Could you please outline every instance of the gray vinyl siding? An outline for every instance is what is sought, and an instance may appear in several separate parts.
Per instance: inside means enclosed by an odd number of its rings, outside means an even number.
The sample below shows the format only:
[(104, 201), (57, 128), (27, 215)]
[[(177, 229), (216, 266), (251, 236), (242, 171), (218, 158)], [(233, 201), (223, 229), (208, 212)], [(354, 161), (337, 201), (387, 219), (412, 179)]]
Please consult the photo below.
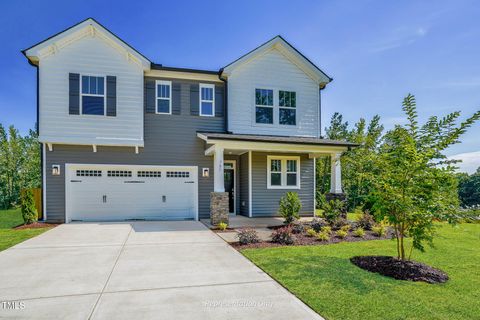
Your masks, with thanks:
[(271, 216), (278, 215), (279, 200), (286, 192), (291, 191), (298, 193), (302, 204), (301, 215), (312, 215), (314, 210), (314, 159), (309, 159), (308, 154), (297, 155), (299, 154), (279, 154), (281, 156), (300, 156), (300, 183), (301, 189), (267, 189), (267, 155), (277, 155), (277, 154), (252, 152), (252, 216)]
[[(203, 117), (190, 115), (190, 91), (185, 92), (184, 88), (190, 89), (191, 81), (171, 80), (180, 83), (181, 90), (180, 95), (181, 115), (172, 115), (144, 113), (144, 148), (139, 148), (139, 154), (135, 154), (134, 148), (122, 147), (106, 147), (98, 146), (95, 154), (91, 146), (79, 146), (53, 145), (53, 151), (46, 151), (46, 209), (48, 221), (54, 221), (63, 222), (65, 215), (65, 163), (152, 165), (198, 166), (199, 208), (199, 218), (209, 218), (210, 194), (213, 190), (213, 158), (204, 156), (205, 145), (203, 141), (196, 136), (197, 131), (224, 132), (224, 117)], [(51, 167), (54, 163), (61, 165), (61, 176), (51, 176)], [(210, 177), (206, 178), (202, 177), (202, 168), (210, 168)]]
[(249, 193), (248, 181), (249, 177), (248, 170), (248, 152), (243, 154), (239, 157), (240, 159), (239, 163), (240, 175), (240, 210), (239, 212), (241, 215), (248, 216), (249, 212), (248, 213), (249, 207), (249, 196), (248, 191)]

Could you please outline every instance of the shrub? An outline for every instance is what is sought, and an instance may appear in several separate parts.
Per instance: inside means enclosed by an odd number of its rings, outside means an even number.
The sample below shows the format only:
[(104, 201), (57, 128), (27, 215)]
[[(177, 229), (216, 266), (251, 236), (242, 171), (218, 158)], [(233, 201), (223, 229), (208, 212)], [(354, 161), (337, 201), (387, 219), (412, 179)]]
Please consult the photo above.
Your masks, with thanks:
[(30, 224), (38, 220), (38, 213), (36, 207), (35, 209), (35, 205), (33, 193), (31, 190), (27, 189), (22, 192), (21, 199), (21, 210), (23, 219), (25, 223), (26, 224)]
[(290, 225), (292, 228), (292, 232), (295, 234), (300, 234), (305, 232), (305, 228), (306, 229), (304, 224), (297, 222), (295, 222)]
[(239, 231), (237, 235), (240, 244), (244, 245), (253, 243), (257, 243), (261, 241), (260, 240), (256, 231), (252, 228), (244, 228)]
[(317, 235), (317, 232), (312, 228), (310, 228), (306, 230), (306, 235), (310, 237), (313, 237)]
[(348, 234), (348, 232), (341, 229), (337, 231), (336, 232), (336, 236), (339, 238), (344, 239)]
[(317, 237), (318, 240), (323, 241), (328, 241), (330, 240), (330, 236), (329, 233), (323, 232), (319, 232), (321, 233), (318, 233), (316, 237)]
[(351, 227), (351, 225), (349, 224), (347, 224), (343, 226), (339, 229), (346, 232), (350, 231)]
[(228, 225), (228, 224), (224, 222), (221, 222), (217, 224), (217, 228), (222, 231), (225, 231), (227, 229)]
[(291, 226), (286, 226), (275, 230), (272, 234), (272, 242), (276, 243), (289, 245), (294, 243), (294, 238)]
[(360, 227), (358, 228), (353, 231), (353, 235), (356, 237), (361, 237), (362, 239), (365, 235), (365, 232), (363, 228)]
[(310, 227), (314, 229), (317, 233), (318, 232), (320, 231), (322, 227), (327, 226), (327, 222), (324, 219), (320, 218), (314, 218), (310, 224)]
[(324, 210), (323, 215), (326, 220), (329, 224), (331, 224), (340, 217), (343, 212), (345, 203), (344, 202), (337, 199), (333, 200), (331, 200), (324, 205), (323, 210)]
[(327, 226), (325, 226), (321, 228), (321, 232), (328, 233), (326, 234), (331, 234), (332, 230), (331, 227)]
[(357, 220), (356, 224), (357, 226), (362, 228), (365, 230), (372, 230), (372, 228), (375, 224), (375, 222), (374, 217), (370, 214), (368, 210), (366, 211), (365, 211), (363, 215)]
[(301, 207), (301, 202), (297, 192), (287, 192), (281, 199), (279, 205), (279, 214), (285, 219), (285, 223), (288, 224), (299, 218), (299, 214)]
[(372, 230), (375, 235), (379, 237), (382, 237), (386, 235), (386, 228), (384, 224), (379, 224), (377, 225), (372, 227)]
[(349, 221), (343, 218), (337, 218), (331, 225), (333, 230), (338, 230), (347, 225), (349, 225)]

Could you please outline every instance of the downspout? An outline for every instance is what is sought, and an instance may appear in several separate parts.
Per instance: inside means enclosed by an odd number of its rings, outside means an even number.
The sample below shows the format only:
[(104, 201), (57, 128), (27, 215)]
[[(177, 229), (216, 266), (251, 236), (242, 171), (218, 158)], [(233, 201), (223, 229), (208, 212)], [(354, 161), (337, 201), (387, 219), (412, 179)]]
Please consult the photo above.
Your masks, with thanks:
[(219, 73), (218, 74), (219, 79), (224, 82), (224, 98), (223, 96), (224, 104), (224, 129), (225, 133), (231, 133), (229, 132), (228, 121), (228, 80), (223, 78), (222, 77), (223, 69), (220, 69)]

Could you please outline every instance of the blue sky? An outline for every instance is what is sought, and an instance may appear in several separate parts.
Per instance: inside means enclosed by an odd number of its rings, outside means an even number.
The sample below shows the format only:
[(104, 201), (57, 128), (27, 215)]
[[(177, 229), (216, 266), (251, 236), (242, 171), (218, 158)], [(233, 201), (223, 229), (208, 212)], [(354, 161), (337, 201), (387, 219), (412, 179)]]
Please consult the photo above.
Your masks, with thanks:
[[(21, 54), (21, 50), (90, 16), (95, 18), (153, 61), (164, 65), (216, 70), (279, 33), (335, 80), (322, 92), (323, 128), (333, 112), (338, 111), (352, 123), (363, 117), (369, 118), (378, 113), (387, 128), (404, 121), (401, 109), (401, 100), (409, 92), (416, 94), (419, 112), (423, 119), (432, 114), (441, 115), (457, 110), (461, 110), (464, 118), (480, 108), (480, 5), (474, 1), (221, 1), (112, 1), (5, 1), (0, 2), (0, 38), (2, 42), (0, 53), (0, 123), (6, 125), (13, 124), (24, 132), (35, 125), (35, 71)], [(448, 155), (467, 154), (471, 168), (480, 165), (480, 124), (477, 123), (463, 139), (463, 143), (448, 149)]]

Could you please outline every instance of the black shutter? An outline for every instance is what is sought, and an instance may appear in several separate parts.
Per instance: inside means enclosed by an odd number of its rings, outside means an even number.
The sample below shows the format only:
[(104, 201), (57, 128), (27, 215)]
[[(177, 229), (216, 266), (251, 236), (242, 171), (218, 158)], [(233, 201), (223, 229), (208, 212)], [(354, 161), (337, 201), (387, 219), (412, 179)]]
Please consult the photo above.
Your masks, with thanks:
[(180, 83), (172, 83), (172, 114), (176, 115), (180, 115), (181, 113), (181, 87)]
[(117, 92), (116, 85), (116, 77), (114, 76), (107, 76), (106, 80), (106, 84), (107, 88), (106, 95), (107, 116), (116, 116), (117, 103), (116, 90)]
[(78, 115), (80, 114), (80, 78), (79, 74), (71, 73), (69, 73), (69, 114)]
[(191, 115), (199, 116), (199, 84), (191, 84), (190, 89), (190, 105)]
[(221, 86), (215, 86), (215, 116), (218, 117), (223, 117), (224, 115), (224, 88)]
[(145, 98), (144, 96), (145, 109), (146, 113), (155, 113), (156, 106), (155, 99), (155, 82), (154, 80), (146, 79), (145, 82)]

